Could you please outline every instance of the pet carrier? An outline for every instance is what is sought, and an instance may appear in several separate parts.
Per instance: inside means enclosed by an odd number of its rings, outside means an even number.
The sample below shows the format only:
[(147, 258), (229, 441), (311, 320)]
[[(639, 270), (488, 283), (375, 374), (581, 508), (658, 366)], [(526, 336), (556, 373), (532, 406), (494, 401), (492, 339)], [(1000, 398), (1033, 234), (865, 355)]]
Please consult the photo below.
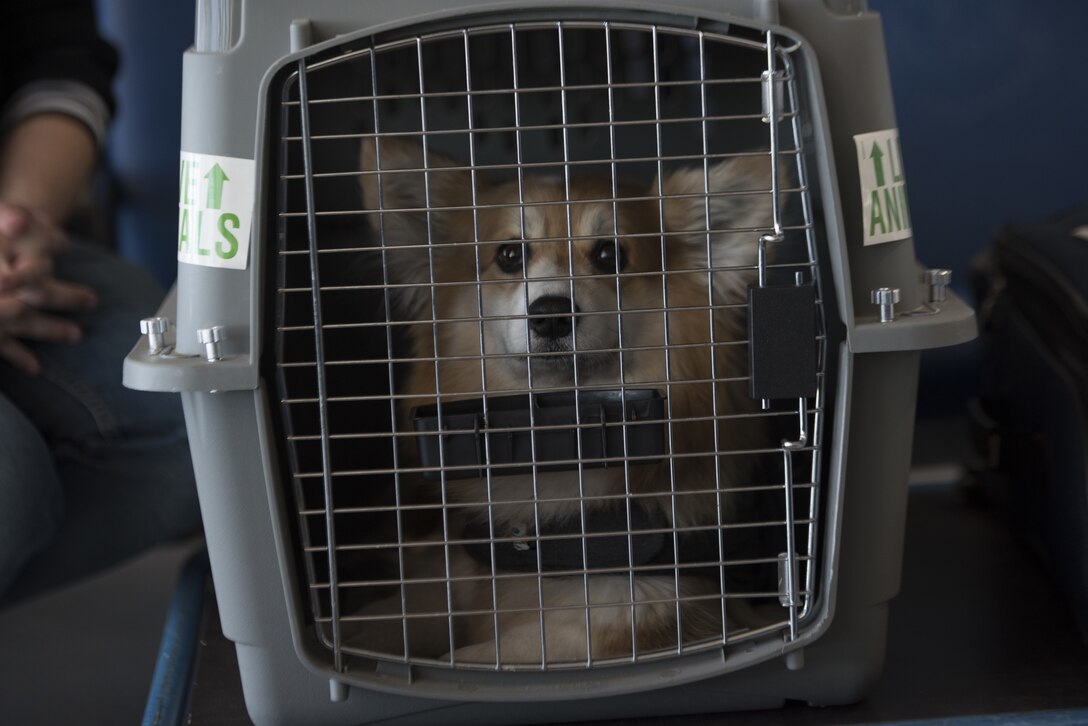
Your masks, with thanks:
[(887, 607), (898, 586), (919, 350), (972, 338), (974, 313), (949, 292), (946, 273), (917, 268), (878, 18), (859, 2), (746, 0), (670, 2), (434, 3), (248, 2), (199, 1), (196, 46), (185, 55), (177, 292), (125, 363), (126, 385), (183, 394), (223, 632), (236, 644), (248, 709), (257, 723), (524, 723), (778, 706), (790, 699), (829, 705), (860, 699), (881, 668)]

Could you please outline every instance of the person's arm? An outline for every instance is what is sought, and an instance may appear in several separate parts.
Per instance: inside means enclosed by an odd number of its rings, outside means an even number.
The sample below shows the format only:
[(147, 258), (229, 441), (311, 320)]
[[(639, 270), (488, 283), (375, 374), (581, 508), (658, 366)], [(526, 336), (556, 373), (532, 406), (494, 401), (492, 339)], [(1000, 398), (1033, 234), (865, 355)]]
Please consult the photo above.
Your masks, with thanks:
[(0, 50), (0, 201), (44, 214), (55, 226), (61, 226), (94, 168), (98, 150), (104, 145), (110, 119), (115, 109), (111, 85), (118, 66), (117, 51), (97, 33), (94, 0), (18, 0), (5, 6), (6, 39)]
[(93, 0), (26, 0), (5, 6), (9, 40), (0, 46), (0, 197), (0, 358), (32, 374), (40, 372), (40, 362), (23, 341), (75, 342), (83, 336), (79, 327), (72, 321), (48, 312), (69, 312), (94, 307), (97, 298), (89, 288), (60, 281), (53, 277), (53, 259), (70, 244), (61, 227), (92, 171), (114, 106), (110, 87), (117, 65), (116, 52), (96, 32)]
[(87, 127), (77, 120), (59, 114), (42, 114), (25, 119), (15, 127), (0, 145), (0, 293), (20, 291), (24, 303), (60, 309), (78, 309), (93, 301), (84, 294), (71, 296), (82, 289), (64, 285), (52, 279), (52, 259), (70, 244), (61, 227), (93, 170), (96, 156), (96, 144)]
[(62, 114), (47, 113), (30, 117), (20, 122), (7, 136), (0, 154), (0, 202), (39, 212), (55, 226), (60, 227), (71, 212), (80, 193), (88, 182), (96, 162), (97, 146), (94, 137), (82, 122)]
[(86, 125), (63, 115), (43, 114), (24, 119), (7, 135), (0, 150), (0, 358), (31, 374), (40, 373), (40, 362), (23, 341), (76, 342), (83, 336), (75, 322), (43, 311), (75, 311), (93, 307), (97, 301), (94, 292), (85, 286), (63, 282), (52, 277), (52, 259), (68, 247), (69, 242), (60, 225), (70, 212), (95, 163), (96, 143)]

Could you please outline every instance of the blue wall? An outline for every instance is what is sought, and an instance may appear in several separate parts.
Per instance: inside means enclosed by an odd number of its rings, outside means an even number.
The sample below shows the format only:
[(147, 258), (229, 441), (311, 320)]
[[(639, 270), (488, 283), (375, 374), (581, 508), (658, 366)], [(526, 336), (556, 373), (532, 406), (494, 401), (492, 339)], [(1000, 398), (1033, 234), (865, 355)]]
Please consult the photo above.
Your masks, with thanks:
[(872, 8), (882, 13), (918, 254), (927, 265), (953, 267), (962, 291), (970, 258), (988, 245), (1004, 222), (1040, 219), (1088, 200), (1088, 46), (1083, 33), (1088, 24), (1088, 2), (1063, 0), (869, 0)]
[(103, 34), (119, 49), (123, 62), (114, 88), (119, 102), (108, 149), (110, 167), (117, 182), (116, 217), (117, 246), (121, 255), (149, 268), (164, 285), (170, 285), (176, 276), (177, 202), (180, 134), (182, 53), (192, 43), (195, 11), (193, 0), (147, 2), (140, 0), (97, 0), (99, 24)]

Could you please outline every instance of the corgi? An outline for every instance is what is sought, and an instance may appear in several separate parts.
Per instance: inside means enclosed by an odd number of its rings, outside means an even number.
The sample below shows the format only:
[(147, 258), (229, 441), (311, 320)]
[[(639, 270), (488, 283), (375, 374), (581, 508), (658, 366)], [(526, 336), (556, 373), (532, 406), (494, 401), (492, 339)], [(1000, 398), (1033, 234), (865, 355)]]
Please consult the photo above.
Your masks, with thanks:
[[(762, 153), (662, 174), (647, 186), (594, 177), (559, 179), (522, 175), (516, 180), (493, 182), (444, 155), (395, 137), (363, 142), (361, 188), (369, 223), (379, 243), (396, 326), (406, 334), (405, 366), (398, 387), (399, 466), (419, 468), (410, 412), (423, 405), (506, 394), (616, 388), (656, 389), (666, 400), (669, 456), (663, 461), (578, 470), (432, 481), (402, 475), (405, 499), (431, 503), (401, 511), (401, 535), (387, 547), (400, 579), (397, 594), (369, 603), (352, 620), (349, 642), (371, 655), (426, 660), (450, 665), (513, 668), (624, 660), (722, 639), (743, 620), (743, 602), (723, 598), (719, 528), (737, 517), (729, 488), (749, 483), (750, 455), (768, 436), (747, 393), (745, 295), (756, 274), (758, 235), (772, 225), (770, 156)], [(569, 553), (555, 573), (539, 570), (548, 536)], [(693, 556), (684, 550), (700, 539), (711, 544)], [(681, 566), (692, 559), (706, 565), (701, 573)]]

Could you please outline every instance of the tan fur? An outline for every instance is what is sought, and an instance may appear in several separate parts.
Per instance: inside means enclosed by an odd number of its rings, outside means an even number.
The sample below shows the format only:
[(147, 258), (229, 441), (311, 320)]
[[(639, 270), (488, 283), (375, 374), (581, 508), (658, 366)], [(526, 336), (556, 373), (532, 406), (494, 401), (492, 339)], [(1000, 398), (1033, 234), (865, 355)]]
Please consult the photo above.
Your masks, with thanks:
[[(371, 223), (386, 249), (391, 282), (400, 285), (395, 298), (401, 317), (409, 322), (412, 362), (403, 383), (399, 430), (410, 430), (406, 414), (416, 406), (442, 401), (527, 390), (531, 370), (534, 390), (573, 388), (576, 369), (579, 385), (620, 385), (620, 337), (624, 385), (660, 389), (670, 402), (673, 463), (628, 467), (584, 471), (581, 486), (574, 472), (539, 474), (535, 484), (529, 476), (496, 477), (489, 493), (483, 480), (449, 481), (446, 521), (432, 532), (433, 545), (405, 548), (405, 578), (445, 580), (447, 553), (451, 575), (472, 580), (410, 584), (404, 590), (407, 613), (434, 617), (408, 617), (409, 656), (439, 659), (453, 649), (456, 663), (526, 665), (624, 657), (677, 645), (678, 615), (684, 644), (723, 636), (721, 599), (684, 600), (693, 596), (718, 594), (717, 583), (689, 577), (658, 576), (539, 577), (535, 575), (492, 579), (490, 569), (470, 558), (460, 547), (442, 547), (443, 530), (454, 540), (467, 521), (490, 519), (498, 538), (527, 523), (578, 516), (581, 496), (661, 494), (639, 500), (646, 506), (658, 506), (673, 526), (704, 526), (732, 516), (729, 496), (697, 492), (744, 484), (747, 472), (740, 456), (720, 456), (716, 477), (714, 452), (746, 450), (758, 444), (764, 431), (750, 418), (725, 418), (713, 423), (715, 393), (719, 416), (752, 410), (743, 384), (708, 381), (744, 377), (747, 369), (745, 340), (744, 317), (732, 309), (707, 310), (708, 297), (717, 306), (740, 303), (754, 272), (757, 232), (730, 233), (716, 230), (765, 228), (771, 223), (768, 195), (729, 193), (768, 189), (770, 166), (766, 156), (730, 160), (704, 169), (685, 169), (656, 180), (647, 188), (621, 187), (615, 204), (610, 180), (578, 179), (567, 189), (562, 181), (525, 178), (520, 200), (518, 183), (489, 184), (442, 156), (403, 141), (385, 139), (364, 143), (362, 188)], [(574, 365), (555, 365), (526, 358), (526, 306), (539, 295), (571, 295), (580, 309)], [(593, 269), (589, 256), (600, 238), (618, 239), (626, 254), (625, 274), (619, 281), (622, 309), (617, 311), (616, 280)], [(527, 279), (503, 272), (493, 258), (501, 243), (528, 241)], [(358, 637), (373, 651), (402, 656), (404, 633), (386, 623)], [(364, 615), (401, 614), (400, 597), (369, 605)], [(414, 441), (402, 445), (402, 462), (414, 458)], [(477, 613), (454, 617), (452, 638), (446, 614), (450, 606), (455, 613)], [(540, 607), (546, 608), (543, 627), (545, 654), (541, 653)], [(708, 246), (713, 267), (738, 268), (708, 274)], [(588, 592), (590, 651), (586, 653)], [(667, 234), (663, 266), (661, 232)]]

